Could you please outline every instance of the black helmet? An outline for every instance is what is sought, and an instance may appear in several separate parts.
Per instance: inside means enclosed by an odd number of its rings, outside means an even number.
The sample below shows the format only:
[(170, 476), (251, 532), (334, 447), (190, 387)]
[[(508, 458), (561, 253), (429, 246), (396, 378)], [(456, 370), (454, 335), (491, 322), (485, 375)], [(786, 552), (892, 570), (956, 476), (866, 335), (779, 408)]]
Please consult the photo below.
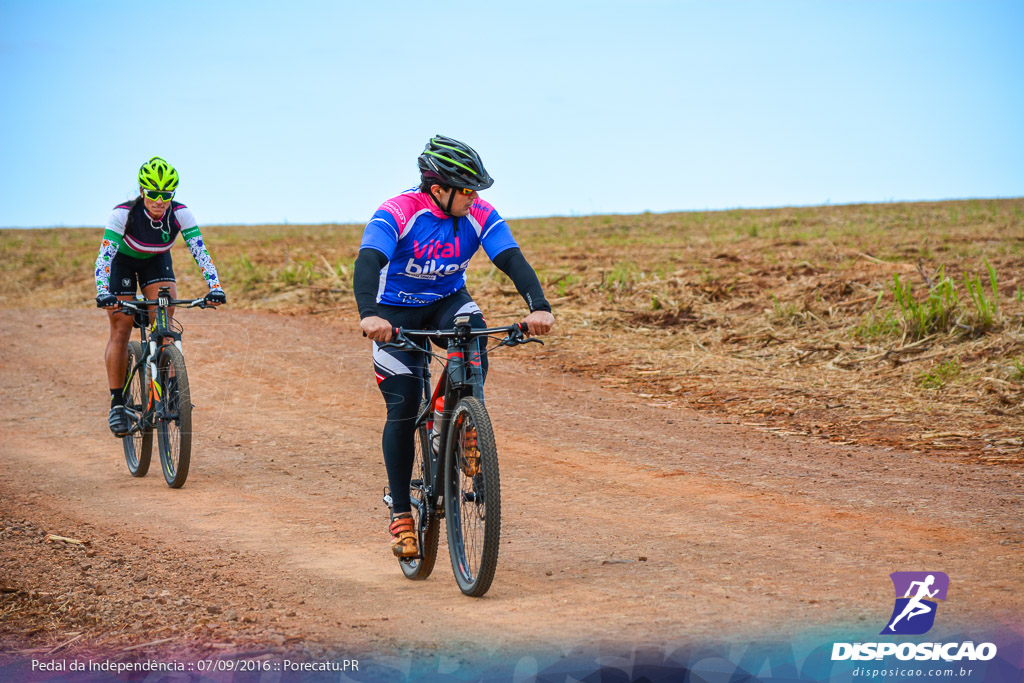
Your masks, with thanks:
[(468, 145), (450, 138), (438, 135), (428, 141), (423, 153), (417, 158), (422, 180), (427, 181), (437, 179), (439, 184), (480, 191), (489, 188), (494, 182), (486, 171), (478, 154)]

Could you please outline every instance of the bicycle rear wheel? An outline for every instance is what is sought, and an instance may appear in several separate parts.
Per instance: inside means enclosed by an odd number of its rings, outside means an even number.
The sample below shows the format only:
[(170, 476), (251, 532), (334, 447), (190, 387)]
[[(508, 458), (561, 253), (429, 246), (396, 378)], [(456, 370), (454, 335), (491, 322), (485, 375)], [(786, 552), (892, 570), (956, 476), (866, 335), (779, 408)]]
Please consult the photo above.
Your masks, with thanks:
[(137, 366), (142, 356), (142, 347), (139, 341), (130, 341), (128, 347), (128, 357), (125, 388), (125, 404), (131, 426), (135, 431), (122, 438), (123, 449), (129, 471), (135, 478), (147, 475), (151, 460), (153, 427), (148, 423), (146, 409), (149, 396), (145, 368)]
[(444, 502), (449, 549), (454, 573), (461, 591), (468, 596), (477, 597), (484, 595), (492, 583), (497, 565), (500, 539), (500, 484), (496, 445), (490, 420), (483, 403), (475, 397), (466, 397), (459, 401), (454, 411), (446, 445)]
[(160, 409), (157, 414), (157, 428), (160, 457), (165, 480), (171, 488), (180, 488), (185, 482), (189, 472), (192, 430), (191, 419), (191, 403), (189, 385), (184, 358), (180, 350), (175, 345), (168, 345), (161, 348), (158, 365), (158, 383), (162, 396)]
[(425, 488), (429, 479), (428, 469), (429, 437), (425, 424), (417, 429), (414, 438), (415, 455), (410, 493), (412, 505), (412, 511), (421, 554), (419, 558), (400, 559), (399, 562), (404, 575), (411, 580), (424, 580), (432, 573), (437, 555), (440, 527), (439, 519), (436, 510), (436, 494), (428, 497)]

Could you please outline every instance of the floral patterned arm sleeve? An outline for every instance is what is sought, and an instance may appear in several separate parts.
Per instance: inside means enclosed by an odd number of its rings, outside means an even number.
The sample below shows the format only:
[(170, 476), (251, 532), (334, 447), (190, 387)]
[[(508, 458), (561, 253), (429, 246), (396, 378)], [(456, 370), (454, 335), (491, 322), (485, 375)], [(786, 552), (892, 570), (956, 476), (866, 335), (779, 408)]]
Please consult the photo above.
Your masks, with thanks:
[(95, 275), (97, 294), (101, 295), (109, 293), (109, 282), (111, 262), (122, 244), (122, 235), (108, 228), (104, 234), (95, 264)]
[(195, 261), (202, 271), (205, 279), (210, 289), (222, 289), (216, 268), (206, 247), (201, 233), (198, 226), (193, 226), (182, 231), (182, 235)]

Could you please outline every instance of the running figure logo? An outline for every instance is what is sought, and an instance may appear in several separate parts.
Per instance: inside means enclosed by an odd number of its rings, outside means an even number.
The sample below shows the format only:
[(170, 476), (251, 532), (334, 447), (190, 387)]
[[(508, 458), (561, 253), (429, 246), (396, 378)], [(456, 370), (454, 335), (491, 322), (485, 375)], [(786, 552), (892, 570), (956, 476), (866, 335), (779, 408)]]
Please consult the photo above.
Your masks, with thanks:
[(930, 630), (934, 623), (937, 607), (936, 599), (945, 601), (949, 585), (949, 577), (943, 572), (895, 572), (890, 575), (896, 592), (895, 607), (887, 625), (880, 634), (920, 635)]

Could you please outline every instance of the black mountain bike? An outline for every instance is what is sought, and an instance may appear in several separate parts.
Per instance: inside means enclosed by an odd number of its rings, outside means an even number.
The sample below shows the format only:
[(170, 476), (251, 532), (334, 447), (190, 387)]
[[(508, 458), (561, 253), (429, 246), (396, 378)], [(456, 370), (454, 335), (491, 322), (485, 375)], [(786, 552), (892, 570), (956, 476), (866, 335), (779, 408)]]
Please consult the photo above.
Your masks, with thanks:
[[(191, 419), (192, 405), (184, 357), (181, 348), (181, 325), (168, 319), (168, 306), (213, 308), (205, 299), (171, 300), (169, 287), (161, 287), (156, 300), (121, 301), (119, 312), (135, 316), (135, 325), (140, 331), (140, 341), (130, 341), (124, 389), (126, 410), (131, 428), (121, 440), (129, 472), (136, 477), (146, 476), (150, 465), (154, 427), (157, 434), (160, 459), (166, 484), (175, 489), (184, 485), (189, 472), (192, 430)], [(148, 324), (148, 306), (157, 306), (153, 325)]]
[[(479, 597), (486, 593), (494, 579), (499, 549), (501, 518), (500, 485), (497, 450), (491, 422), (484, 405), (481, 355), (502, 346), (513, 346), (542, 340), (524, 337), (529, 328), (522, 323), (500, 328), (472, 330), (468, 315), (455, 318), (454, 329), (441, 331), (394, 329), (395, 341), (381, 345), (422, 351), (426, 356), (423, 397), (416, 420), (415, 457), (411, 489), (412, 509), (421, 555), (399, 560), (404, 576), (414, 580), (426, 579), (433, 570), (437, 554), (441, 518), (446, 519), (447, 536), (453, 571), (461, 591), (468, 596)], [(439, 358), (443, 367), (436, 386), (430, 394), (429, 357)], [(474, 340), (505, 334), (493, 348), (480, 351)], [(447, 356), (443, 357), (430, 351), (431, 340), (447, 342)], [(412, 338), (424, 339), (423, 347), (413, 343)], [(443, 399), (443, 411), (437, 412), (439, 399)], [(390, 508), (391, 496), (385, 496), (385, 502)]]

